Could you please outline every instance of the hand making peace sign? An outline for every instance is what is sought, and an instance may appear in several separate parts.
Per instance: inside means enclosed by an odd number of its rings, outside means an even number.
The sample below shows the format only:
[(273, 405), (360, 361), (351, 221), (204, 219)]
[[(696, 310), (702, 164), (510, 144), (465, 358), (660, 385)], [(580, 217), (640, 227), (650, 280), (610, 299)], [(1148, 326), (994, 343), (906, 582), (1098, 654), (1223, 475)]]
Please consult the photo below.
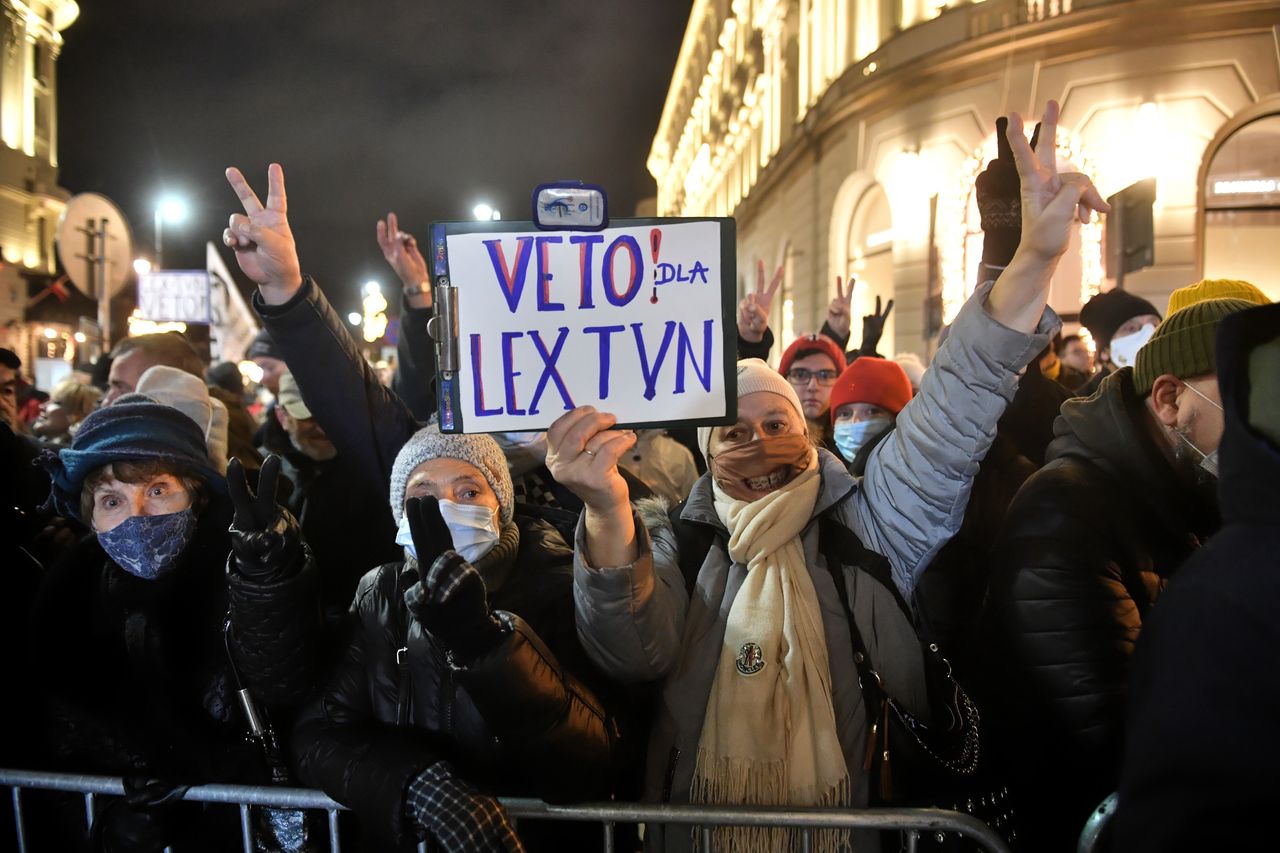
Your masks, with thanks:
[(843, 285), (843, 280), (842, 276), (836, 276), (836, 295), (829, 303), (826, 320), (831, 329), (847, 341), (851, 331), (851, 302), (854, 289), (857, 283), (856, 277), (851, 277), (847, 289)]
[(783, 280), (784, 266), (779, 266), (771, 282), (765, 287), (765, 266), (763, 260), (759, 260), (757, 270), (757, 282), (755, 290), (748, 293), (739, 305), (738, 322), (738, 333), (740, 338), (751, 343), (759, 343), (763, 338), (765, 331), (768, 327), (768, 318), (772, 302)]
[(258, 285), (266, 304), (284, 304), (301, 286), (302, 280), (295, 242), (287, 221), (287, 203), (282, 166), (273, 162), (268, 168), (268, 195), (265, 207), (238, 168), (231, 167), (226, 170), (226, 177), (242, 203), (245, 214), (233, 214), (223, 234), (223, 243), (233, 249), (243, 273)]

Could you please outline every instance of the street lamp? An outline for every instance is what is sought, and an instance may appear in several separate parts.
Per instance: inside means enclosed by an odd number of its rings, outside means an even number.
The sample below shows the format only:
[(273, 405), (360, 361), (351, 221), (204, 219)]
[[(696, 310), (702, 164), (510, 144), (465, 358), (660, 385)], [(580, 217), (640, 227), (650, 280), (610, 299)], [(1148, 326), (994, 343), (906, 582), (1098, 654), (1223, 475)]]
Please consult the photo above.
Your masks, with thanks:
[(486, 203), (481, 202), (473, 207), (473, 216), (476, 220), (485, 221), (497, 221), (501, 219), (501, 214), (499, 210)]
[(159, 200), (154, 211), (155, 261), (155, 269), (163, 269), (162, 251), (163, 223), (180, 224), (188, 217), (188, 208), (185, 201), (175, 196), (167, 195)]
[(348, 322), (353, 326), (360, 326), (363, 320), (363, 316), (361, 312), (356, 312), (352, 311), (347, 316)]
[(151, 262), (145, 258), (138, 258), (134, 260), (133, 264), (134, 272), (140, 276), (148, 274), (152, 268)]

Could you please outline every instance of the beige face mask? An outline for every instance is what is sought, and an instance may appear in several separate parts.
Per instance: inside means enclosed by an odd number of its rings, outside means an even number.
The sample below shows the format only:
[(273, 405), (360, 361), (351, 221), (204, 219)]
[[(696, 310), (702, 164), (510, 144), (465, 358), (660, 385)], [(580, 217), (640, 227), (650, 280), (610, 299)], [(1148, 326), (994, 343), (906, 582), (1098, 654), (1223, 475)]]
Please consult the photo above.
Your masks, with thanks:
[[(709, 464), (715, 481), (726, 495), (738, 500), (751, 501), (784, 485), (807, 467), (812, 448), (807, 436), (800, 434), (787, 434), (778, 436), (770, 436), (709, 456)], [(764, 479), (785, 466), (790, 469), (782, 471), (780, 480), (762, 489), (755, 489), (749, 486), (747, 481)]]

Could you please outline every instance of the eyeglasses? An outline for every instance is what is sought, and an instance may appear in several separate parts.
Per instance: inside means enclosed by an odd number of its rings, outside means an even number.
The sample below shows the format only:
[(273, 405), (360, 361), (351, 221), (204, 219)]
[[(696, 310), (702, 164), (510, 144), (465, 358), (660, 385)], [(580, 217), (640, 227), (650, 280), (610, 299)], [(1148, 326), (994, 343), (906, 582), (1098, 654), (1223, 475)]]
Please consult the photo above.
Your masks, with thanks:
[(787, 378), (790, 383), (797, 386), (807, 385), (811, 379), (816, 381), (820, 386), (828, 386), (833, 384), (839, 375), (837, 371), (829, 369), (814, 371), (804, 368), (793, 368), (787, 373)]

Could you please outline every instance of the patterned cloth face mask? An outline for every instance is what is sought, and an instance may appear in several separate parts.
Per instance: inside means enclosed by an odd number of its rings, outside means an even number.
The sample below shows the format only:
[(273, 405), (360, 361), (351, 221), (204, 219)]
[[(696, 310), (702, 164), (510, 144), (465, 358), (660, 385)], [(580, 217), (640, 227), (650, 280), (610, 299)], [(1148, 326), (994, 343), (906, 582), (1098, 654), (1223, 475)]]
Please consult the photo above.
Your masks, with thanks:
[(111, 559), (128, 573), (144, 580), (156, 580), (170, 573), (176, 567), (183, 552), (193, 537), (197, 523), (194, 511), (190, 508), (178, 512), (161, 515), (134, 515), (109, 530), (97, 534), (98, 541)]

